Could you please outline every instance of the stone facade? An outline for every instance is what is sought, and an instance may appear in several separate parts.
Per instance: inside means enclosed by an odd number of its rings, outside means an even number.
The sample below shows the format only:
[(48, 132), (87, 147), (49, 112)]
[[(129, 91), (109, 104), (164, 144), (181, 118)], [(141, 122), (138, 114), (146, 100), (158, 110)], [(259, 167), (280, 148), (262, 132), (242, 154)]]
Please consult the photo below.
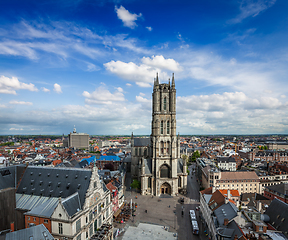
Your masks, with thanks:
[(168, 194), (173, 196), (186, 189), (187, 183), (187, 169), (186, 162), (180, 158), (180, 138), (176, 134), (176, 93), (174, 75), (173, 73), (172, 84), (168, 83), (159, 83), (158, 74), (155, 80), (152, 96), (153, 100), (152, 121), (151, 126), (152, 130), (150, 138), (142, 139), (132, 137), (132, 152), (131, 171), (132, 177), (137, 178), (141, 181), (141, 194), (151, 194), (157, 196), (161, 194)]

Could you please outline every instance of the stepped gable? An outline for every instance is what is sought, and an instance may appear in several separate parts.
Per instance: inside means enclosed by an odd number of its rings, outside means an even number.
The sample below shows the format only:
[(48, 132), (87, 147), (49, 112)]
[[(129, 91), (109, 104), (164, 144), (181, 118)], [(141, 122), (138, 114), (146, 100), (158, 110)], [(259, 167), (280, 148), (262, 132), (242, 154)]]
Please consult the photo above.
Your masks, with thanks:
[(82, 208), (84, 203), (86, 193), (90, 183), (90, 179), (92, 174), (91, 170), (82, 169), (66, 168), (54, 168), (33, 166), (29, 166), (25, 172), (23, 176), (22, 180), (16, 192), (20, 194), (25, 194), (38, 196), (51, 197), (59, 197), (66, 198), (77, 192), (79, 193), (80, 202)]

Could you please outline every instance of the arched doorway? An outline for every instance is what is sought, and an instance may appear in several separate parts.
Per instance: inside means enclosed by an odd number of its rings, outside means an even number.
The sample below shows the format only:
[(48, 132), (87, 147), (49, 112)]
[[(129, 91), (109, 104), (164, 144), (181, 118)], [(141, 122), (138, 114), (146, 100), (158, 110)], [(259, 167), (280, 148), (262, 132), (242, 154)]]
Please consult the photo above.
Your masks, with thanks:
[(163, 194), (167, 194), (171, 195), (171, 188), (170, 183), (169, 185), (166, 181), (165, 183), (161, 185), (160, 189), (160, 193)]

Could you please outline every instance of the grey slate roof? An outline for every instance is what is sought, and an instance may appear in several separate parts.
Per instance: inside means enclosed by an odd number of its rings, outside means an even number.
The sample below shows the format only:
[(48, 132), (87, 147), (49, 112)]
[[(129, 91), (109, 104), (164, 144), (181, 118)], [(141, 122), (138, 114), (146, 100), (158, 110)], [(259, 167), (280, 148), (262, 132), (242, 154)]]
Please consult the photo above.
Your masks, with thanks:
[(25, 168), (25, 165), (13, 165), (15, 166), (1, 167), (0, 168), (0, 190), (3, 189), (8, 188), (10, 187), (15, 188), (15, 173), (16, 175), (16, 185), (19, 180)]
[(141, 147), (148, 146), (150, 143), (150, 138), (134, 138), (134, 146), (137, 147)]
[(80, 210), (81, 210), (81, 207), (80, 200), (78, 192), (76, 192), (76, 193), (70, 196), (65, 199), (62, 200), (62, 203), (65, 208), (67, 212), (71, 217)]
[(183, 173), (183, 159), (178, 159), (177, 164), (177, 175), (179, 173)]
[(58, 202), (58, 198), (52, 198), (40, 196), (35, 196), (23, 194), (17, 194), (16, 192), (16, 207), (17, 209), (26, 210), (30, 211), (30, 210), (39, 206), (40, 205), (44, 205), (49, 204), (47, 205), (53, 204)]
[(49, 200), (33, 208), (32, 209), (32, 210), (25, 213), (25, 215), (28, 214), (26, 215), (38, 216), (50, 218), (53, 213), (59, 202), (60, 201), (56, 198), (51, 198), (51, 201), (49, 201)]
[(287, 196), (288, 198), (288, 184), (286, 183), (280, 183), (282, 184), (268, 186), (265, 188), (267, 188), (278, 193), (279, 194), (283, 194)]
[(152, 174), (152, 159), (144, 159), (145, 169), (145, 174)]
[(235, 158), (231, 157), (217, 157), (217, 162), (223, 163), (227, 162), (226, 163), (232, 162), (236, 163)]
[[(33, 239), (34, 240), (38, 240), (42, 239), (45, 240), (53, 240), (54, 238), (43, 224), (41, 224), (39, 225), (24, 229), (13, 232), (8, 233), (6, 236), (6, 240), (29, 240)], [(32, 237), (34, 238), (31, 238)]]
[(230, 221), (232, 219), (237, 216), (237, 209), (235, 205), (230, 202), (226, 203), (228, 204), (224, 204), (222, 205), (214, 211), (214, 213), (217, 218), (219, 225), (222, 226), (224, 225), (224, 219), (226, 218)]
[(24, 194), (49, 197), (59, 197), (66, 198), (77, 192), (79, 193), (81, 208), (83, 205), (85, 200), (85, 196), (90, 183), (90, 181), (92, 170), (69, 168), (57, 168), (43, 167), (29, 166), (25, 172), (23, 176), (22, 180), (17, 190), (17, 193)]
[(282, 231), (286, 233), (287, 235), (288, 231), (288, 223), (287, 225), (288, 219), (288, 204), (276, 198), (274, 199), (273, 199), (271, 203), (267, 209), (265, 213), (266, 214), (270, 217), (270, 219), (269, 223), (279, 231)]

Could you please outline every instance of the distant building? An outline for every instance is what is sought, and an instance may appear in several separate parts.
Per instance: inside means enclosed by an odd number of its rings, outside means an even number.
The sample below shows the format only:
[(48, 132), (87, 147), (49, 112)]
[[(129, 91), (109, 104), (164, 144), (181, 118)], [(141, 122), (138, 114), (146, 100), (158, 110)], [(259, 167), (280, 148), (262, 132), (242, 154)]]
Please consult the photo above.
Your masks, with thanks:
[(272, 200), (275, 198), (277, 198), (286, 203), (288, 203), (288, 183), (281, 183), (281, 184), (269, 186), (265, 187), (264, 194), (264, 196)]
[(235, 158), (231, 157), (218, 157), (217, 159), (218, 167), (222, 170), (232, 171), (236, 171), (237, 170)]
[(73, 133), (68, 134), (68, 147), (73, 147), (77, 149), (89, 149), (89, 134), (83, 133), (78, 133), (76, 132), (76, 128), (74, 128)]

